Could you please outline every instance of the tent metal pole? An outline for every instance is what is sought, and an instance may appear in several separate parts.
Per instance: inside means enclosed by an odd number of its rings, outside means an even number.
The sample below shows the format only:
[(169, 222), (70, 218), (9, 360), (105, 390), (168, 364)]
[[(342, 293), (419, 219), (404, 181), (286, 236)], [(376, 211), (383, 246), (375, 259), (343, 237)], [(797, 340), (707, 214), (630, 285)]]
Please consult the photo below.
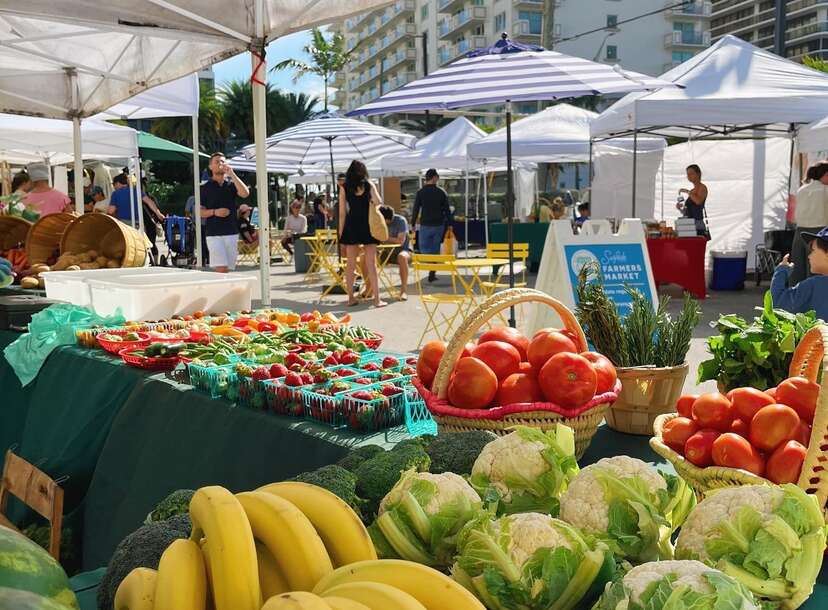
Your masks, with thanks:
[(588, 172), (588, 176), (589, 188), (591, 189), (592, 185), (593, 175), (593, 140), (591, 137), (589, 140), (589, 153)]
[(484, 161), (483, 174), (483, 205), (484, 227), (484, 234), (487, 247), (488, 246), (489, 240), (488, 211), (488, 174), (486, 170), (485, 162)]
[(143, 217), (143, 196), (141, 180), (141, 175), (140, 158), (136, 157), (134, 161), (135, 165), (136, 183), (136, 188), (135, 192), (136, 200), (136, 211), (138, 214), (138, 223), (139, 229), (142, 234), (146, 234)]
[[(511, 116), (512, 112), (512, 101), (506, 100), (506, 144), (507, 166), (507, 181), (506, 196), (507, 212), (508, 216), (507, 221), (507, 233), (509, 264), (509, 287), (514, 289), (513, 228), (514, 204), (514, 190), (512, 170)], [(515, 311), (514, 305), (510, 308), (509, 327), (516, 328)]]
[(135, 158), (131, 158), (128, 163), (127, 187), (129, 190), (130, 212), (130, 226), (134, 229), (136, 228), (135, 217), (135, 191), (132, 182), (133, 169), (132, 164)]
[(795, 149), (796, 133), (795, 126), (792, 122), (790, 125), (789, 134), (791, 142), (790, 148), (789, 163), (788, 186), (788, 200), (790, 201), (792, 190), (792, 184), (791, 186), (793, 172), (795, 153)]
[(72, 119), (73, 127), (74, 180), (75, 210), (81, 216), (84, 212), (83, 177), (82, 140), (79, 101), (79, 93), (77, 79), (77, 70), (70, 67), (67, 72), (70, 82), (72, 101), (72, 107), (75, 114)]
[[(262, 36), (251, 48), (252, 75), (251, 80), (253, 96), (254, 134), (256, 161), (256, 174), (257, 204), (259, 211), (259, 245), (261, 304), (266, 307), (271, 304), (270, 285), (270, 227), (267, 184), (266, 133), (266, 93), (265, 86), (267, 75), (267, 64), (265, 56), (265, 40)], [(263, 30), (263, 8), (261, 0), (256, 1), (256, 16), (257, 34)]]
[(469, 242), (469, 175), (468, 158), (466, 159), (465, 180), (465, 217), (464, 240), (466, 258), (468, 258)]
[(199, 136), (198, 120), (198, 116), (192, 116), (193, 171), (194, 201), (195, 201), (193, 210), (195, 227), (195, 243), (196, 267), (200, 269), (203, 265), (202, 240), (201, 211), (200, 180)]
[(632, 218), (636, 218), (636, 208), (637, 164), (637, 154), (638, 132), (636, 129), (633, 134), (633, 154), (632, 177), (632, 212), (631, 214)]

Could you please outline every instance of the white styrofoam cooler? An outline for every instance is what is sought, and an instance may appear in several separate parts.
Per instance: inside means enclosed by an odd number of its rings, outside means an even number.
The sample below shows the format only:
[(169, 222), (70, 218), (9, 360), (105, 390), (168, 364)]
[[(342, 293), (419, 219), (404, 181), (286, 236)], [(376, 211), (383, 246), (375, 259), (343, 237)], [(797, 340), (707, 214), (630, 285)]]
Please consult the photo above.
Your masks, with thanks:
[(68, 271), (55, 271), (40, 273), (44, 280), (47, 297), (80, 306), (89, 307), (93, 304), (88, 280), (93, 279), (104, 280), (132, 276), (155, 276), (186, 272), (188, 270), (172, 267), (136, 267), (126, 268)]
[(173, 275), (151, 276), (128, 276), (110, 279), (89, 279), (93, 309), (100, 315), (112, 315), (119, 308), (127, 320), (159, 320), (178, 314), (192, 313), (196, 311), (219, 312), (251, 309), (252, 290), (255, 279), (248, 276), (198, 271), (192, 271)]

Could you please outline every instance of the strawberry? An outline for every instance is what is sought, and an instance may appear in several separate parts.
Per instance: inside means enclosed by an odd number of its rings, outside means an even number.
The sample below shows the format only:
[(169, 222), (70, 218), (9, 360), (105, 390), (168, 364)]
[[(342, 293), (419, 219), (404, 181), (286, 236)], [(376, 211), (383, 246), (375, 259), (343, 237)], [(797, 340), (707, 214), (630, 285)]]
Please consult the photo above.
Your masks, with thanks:
[(365, 377), (361, 377), (353, 380), (352, 379), (352, 383), (358, 384), (361, 385), (370, 385), (373, 381)]
[(416, 368), (415, 368), (411, 366), (406, 366), (401, 369), (400, 374), (404, 376), (413, 375), (411, 376), (416, 375)]
[(268, 368), (264, 366), (258, 366), (253, 372), (251, 376), (253, 380), (261, 381), (263, 380), (270, 379), (270, 373)]
[(399, 377), (399, 374), (388, 371), (383, 371), (380, 376), (380, 381), (385, 381)]
[(304, 370), (304, 366), (298, 363), (293, 363), (288, 366), (289, 371), (296, 372), (301, 372)]
[(348, 365), (355, 364), (359, 361), (359, 355), (351, 350), (347, 350), (342, 353), (339, 359), (340, 363)]
[(314, 320), (314, 316), (313, 313), (307, 312), (300, 315), (300, 321), (303, 322), (308, 322)]
[(361, 369), (365, 371), (369, 371), (373, 372), (378, 371), (380, 370), (380, 366), (373, 362), (370, 362), (363, 365), (362, 365)]
[(412, 366), (416, 366), (418, 361), (418, 359), (416, 358), (409, 358), (405, 360), (406, 364)]
[(339, 364), (339, 362), (337, 358), (332, 354), (328, 356), (327, 356), (323, 362), (324, 365), (329, 366), (335, 366)]
[(293, 403), (288, 407), (289, 411), (293, 416), (298, 417), (302, 417), (304, 414), (304, 408), (301, 402), (296, 402), (298, 403)]
[(293, 353), (288, 353), (285, 359), (285, 364), (290, 368), (292, 365), (297, 364), (304, 366), (307, 364), (306, 360), (297, 354)]
[(302, 378), (299, 373), (293, 372), (289, 372), (286, 376), (284, 381), (285, 385), (292, 387), (301, 387), (304, 383)]
[(399, 365), (399, 360), (395, 358), (390, 356), (386, 356), (382, 361), (382, 368), (386, 369), (395, 367)]
[(340, 369), (334, 372), (335, 376), (341, 377), (352, 376), (357, 374), (357, 372), (352, 369), (344, 368), (346, 369)]
[(277, 363), (270, 366), (270, 376), (273, 378), (278, 378), (283, 377), (289, 373), (287, 367), (283, 364)]
[(339, 382), (333, 382), (330, 387), (332, 393), (339, 393), (350, 390), (350, 385), (345, 382), (337, 381)]
[(386, 397), (390, 397), (394, 396), (398, 394), (403, 390), (395, 386), (389, 384), (382, 387), (381, 390), (382, 395)]
[(304, 372), (299, 374), (302, 380), (303, 384), (308, 385), (310, 385), (314, 383), (313, 375), (309, 372)]
[(351, 396), (355, 399), (363, 401), (369, 401), (373, 399), (372, 392), (364, 390), (355, 391)]
[(333, 374), (329, 371), (325, 370), (321, 370), (313, 373), (313, 377), (314, 383), (323, 383), (331, 379)]

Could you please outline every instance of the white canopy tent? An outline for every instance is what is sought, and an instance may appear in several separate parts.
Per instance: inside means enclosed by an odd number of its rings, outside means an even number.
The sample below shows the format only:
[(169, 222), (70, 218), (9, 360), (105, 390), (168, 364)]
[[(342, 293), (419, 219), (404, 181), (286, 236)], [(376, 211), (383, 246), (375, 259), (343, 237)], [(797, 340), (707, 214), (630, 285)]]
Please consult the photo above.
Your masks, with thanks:
[(815, 121), (799, 129), (797, 136), (797, 148), (800, 153), (818, 153), (828, 151), (828, 115), (820, 119)]
[[(260, 247), (262, 300), (267, 305), (270, 301), (268, 201), (264, 154), (266, 57), (267, 43), (281, 36), (320, 25), (382, 5), (388, 0), (350, 0), (347, 4), (334, 0), (247, 0), (237, 6), (216, 0), (111, 0), (107, 2), (54, 2), (50, 0), (0, 0), (0, 111), (74, 120), (76, 173), (81, 174), (80, 119), (102, 111), (146, 89), (192, 73), (246, 50), (251, 50), (255, 140), (261, 148), (257, 151), (261, 171), (257, 172), (258, 206), (261, 212)], [(82, 187), (78, 180), (75, 197), (80, 198)]]

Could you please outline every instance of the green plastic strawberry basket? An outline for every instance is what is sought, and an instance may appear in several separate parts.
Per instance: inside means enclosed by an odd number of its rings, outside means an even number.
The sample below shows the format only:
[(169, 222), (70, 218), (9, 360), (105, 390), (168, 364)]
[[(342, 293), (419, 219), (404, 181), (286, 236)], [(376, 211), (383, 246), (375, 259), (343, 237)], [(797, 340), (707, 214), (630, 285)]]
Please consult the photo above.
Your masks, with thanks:
[(414, 437), (424, 435), (437, 435), (437, 424), (431, 415), (424, 400), (415, 386), (408, 382), (403, 388), (405, 399), (405, 415), (404, 419), (407, 432)]
[(335, 427), (342, 427), (345, 423), (341, 415), (340, 405), (344, 394), (365, 387), (348, 381), (337, 379), (302, 391), (301, 398), (304, 409), (305, 418)]
[(267, 409), (272, 413), (300, 418), (304, 417), (304, 408), (302, 400), (302, 390), (309, 389), (324, 385), (325, 384), (310, 384), (295, 386), (286, 384), (286, 377), (280, 378), (273, 378), (262, 382), (265, 392), (265, 397)]
[[(385, 381), (361, 388), (348, 393), (342, 397), (341, 408), (341, 415), (348, 429), (361, 432), (372, 432), (402, 424), (404, 420), (405, 406), (405, 395), (401, 385), (406, 382), (404, 377), (395, 382)], [(397, 391), (392, 394), (386, 387), (392, 387)]]
[(237, 375), (235, 369), (235, 363), (220, 365), (207, 365), (199, 362), (191, 361), (186, 366), (189, 376), (190, 384), (197, 390), (207, 393), (214, 399), (218, 398), (227, 397), (231, 386), (235, 382)]

